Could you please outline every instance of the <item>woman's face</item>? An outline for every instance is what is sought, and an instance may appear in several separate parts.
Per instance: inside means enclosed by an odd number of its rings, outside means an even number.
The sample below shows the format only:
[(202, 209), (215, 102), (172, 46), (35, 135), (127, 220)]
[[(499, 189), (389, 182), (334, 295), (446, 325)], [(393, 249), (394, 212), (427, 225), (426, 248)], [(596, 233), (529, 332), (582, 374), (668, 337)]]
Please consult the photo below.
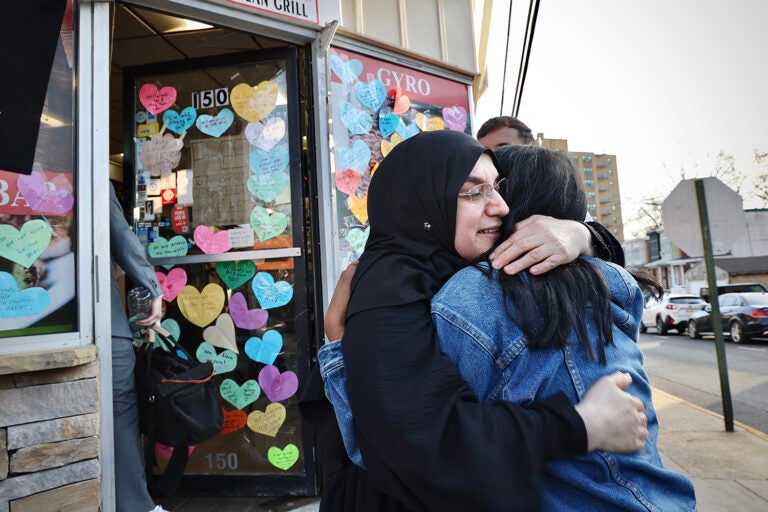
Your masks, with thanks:
[(461, 189), (457, 202), (456, 227), (454, 245), (458, 254), (467, 260), (471, 260), (481, 255), (492, 248), (501, 235), (502, 219), (510, 210), (498, 191), (493, 188), (489, 198), (482, 193), (488, 188), (478, 186), (485, 184), (493, 187), (498, 179), (498, 173), (491, 158), (486, 154), (482, 154), (470, 173)]

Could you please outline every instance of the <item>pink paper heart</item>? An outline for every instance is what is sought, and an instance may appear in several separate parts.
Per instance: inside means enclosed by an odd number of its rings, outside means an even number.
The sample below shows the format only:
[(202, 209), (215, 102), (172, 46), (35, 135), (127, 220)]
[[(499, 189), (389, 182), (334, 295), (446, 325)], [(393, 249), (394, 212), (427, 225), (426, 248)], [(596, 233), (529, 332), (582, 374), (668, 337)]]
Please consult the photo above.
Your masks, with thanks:
[[(170, 460), (174, 450), (174, 448), (155, 441), (155, 447), (157, 455), (161, 458), (166, 461)], [(187, 446), (188, 454), (191, 455), (194, 450), (195, 450), (196, 446)]]
[(241, 291), (232, 295), (229, 304), (229, 313), (236, 326), (243, 329), (257, 329), (266, 324), (268, 317), (268, 312), (263, 309), (248, 309), (247, 301)]
[(459, 131), (464, 131), (467, 120), (467, 112), (465, 108), (461, 106), (453, 106), (451, 107), (443, 108), (442, 113), (444, 123), (449, 129)]
[(156, 272), (156, 276), (163, 293), (163, 299), (168, 302), (172, 302), (186, 285), (187, 283), (187, 275), (185, 270), (180, 268), (175, 268), (168, 273), (167, 275), (162, 272)]
[(214, 234), (207, 226), (201, 225), (195, 228), (193, 238), (198, 247), (206, 254), (218, 254), (226, 252), (230, 250), (229, 234), (227, 230), (222, 230)]
[(268, 152), (285, 136), (285, 123), (283, 119), (279, 118), (271, 118), (265, 123), (262, 122), (250, 123), (246, 126), (245, 135), (249, 143), (267, 152)]
[(155, 115), (166, 110), (175, 103), (177, 95), (176, 89), (170, 86), (166, 86), (159, 90), (154, 84), (148, 83), (142, 86), (139, 92), (139, 99), (141, 103), (151, 114)]
[(348, 169), (342, 173), (343, 172), (335, 172), (334, 175), (336, 186), (341, 192), (351, 196), (355, 194), (362, 178), (361, 174), (352, 169)]
[(49, 190), (44, 177), (41, 173), (35, 171), (30, 175), (20, 175), (17, 179), (17, 187), (30, 207), (35, 213), (58, 214), (63, 214), (68, 212), (72, 209), (74, 202), (74, 197), (70, 190), (56, 188)]
[(287, 371), (280, 373), (279, 369), (273, 365), (266, 365), (260, 372), (258, 376), (258, 382), (264, 392), (271, 402), (277, 402), (288, 398), (295, 394), (298, 388), (298, 379), (295, 373), (291, 371)]

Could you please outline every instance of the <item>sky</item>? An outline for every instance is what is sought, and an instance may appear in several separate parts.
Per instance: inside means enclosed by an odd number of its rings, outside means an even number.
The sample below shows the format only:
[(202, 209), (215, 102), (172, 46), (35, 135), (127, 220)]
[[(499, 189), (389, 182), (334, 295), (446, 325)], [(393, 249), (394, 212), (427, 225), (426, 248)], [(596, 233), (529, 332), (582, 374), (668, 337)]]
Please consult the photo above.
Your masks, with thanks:
[[(526, 82), (518, 117), (536, 133), (542, 132), (546, 138), (567, 139), (570, 151), (616, 154), (626, 240), (644, 232), (635, 219), (638, 206), (646, 196), (666, 197), (681, 179), (681, 168), (689, 178), (710, 176), (720, 151), (734, 156), (736, 170), (746, 176), (741, 191), (745, 209), (764, 206), (751, 195), (753, 178), (768, 171), (754, 162), (754, 149), (768, 152), (768, 0), (541, 0)], [(489, 86), (475, 110), (476, 127), (491, 116), (511, 114), (523, 31), (528, 1), (515, 0), (504, 106), (501, 102), (504, 50), (502, 42), (506, 37), (508, 0), (495, 0), (488, 58)]]

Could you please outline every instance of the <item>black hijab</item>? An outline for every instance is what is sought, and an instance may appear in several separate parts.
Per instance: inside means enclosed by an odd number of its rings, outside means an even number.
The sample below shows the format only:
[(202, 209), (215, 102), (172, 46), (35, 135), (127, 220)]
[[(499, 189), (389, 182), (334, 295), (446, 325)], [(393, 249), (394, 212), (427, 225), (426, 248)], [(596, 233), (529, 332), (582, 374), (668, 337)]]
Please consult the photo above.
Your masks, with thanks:
[(468, 263), (454, 249), (456, 219), (457, 195), (477, 161), (484, 152), (493, 158), (493, 154), (471, 137), (461, 132), (446, 130), (421, 133), (398, 144), (381, 163), (375, 173), (369, 188), (368, 207), (370, 234), (352, 282), (352, 292), (347, 314), (350, 315), (377, 307), (402, 305), (431, 298), (450, 276)]

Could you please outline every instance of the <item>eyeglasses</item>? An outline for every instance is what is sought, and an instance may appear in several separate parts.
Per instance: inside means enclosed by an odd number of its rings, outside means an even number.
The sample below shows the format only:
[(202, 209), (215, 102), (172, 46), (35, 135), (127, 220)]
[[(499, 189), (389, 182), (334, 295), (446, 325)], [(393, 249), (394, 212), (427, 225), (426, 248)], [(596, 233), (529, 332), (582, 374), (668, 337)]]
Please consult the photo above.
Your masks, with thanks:
[(494, 190), (495, 191), (499, 192), (501, 187), (505, 180), (504, 178), (495, 182), (494, 184), (484, 183), (474, 186), (465, 192), (459, 193), (458, 196), (478, 205), (485, 205), (492, 199)]

